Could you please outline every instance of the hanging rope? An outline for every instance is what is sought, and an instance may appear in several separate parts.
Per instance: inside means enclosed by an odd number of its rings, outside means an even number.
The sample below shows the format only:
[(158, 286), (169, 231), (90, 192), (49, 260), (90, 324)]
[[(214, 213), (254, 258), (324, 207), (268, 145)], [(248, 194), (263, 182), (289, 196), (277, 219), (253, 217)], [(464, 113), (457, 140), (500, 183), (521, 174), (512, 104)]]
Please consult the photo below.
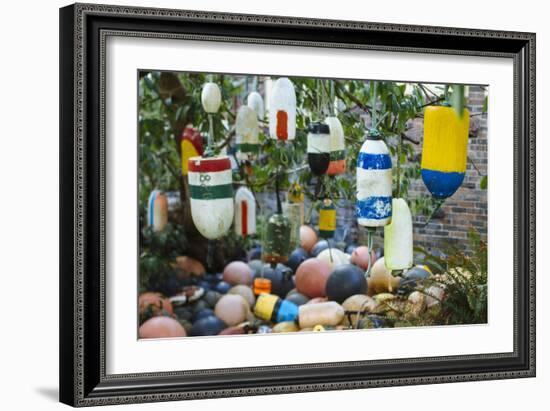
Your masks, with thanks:
[(277, 212), (278, 214), (282, 214), (282, 205), (279, 192), (279, 179), (280, 175), (279, 170), (278, 168), (277, 173), (275, 179), (276, 203), (277, 201)]
[(440, 208), (441, 208), (445, 201), (445, 199), (436, 199), (435, 202), (436, 202), (436, 206), (430, 214), (427, 219), (424, 225), (425, 228), (429, 223), (430, 223), (432, 219)]
[(332, 107), (332, 111), (334, 116), (336, 117), (338, 113), (338, 108), (336, 103), (335, 94), (335, 83), (332, 79), (330, 82), (330, 96)]
[(368, 227), (367, 230), (367, 241), (368, 257), (368, 261), (367, 268), (365, 272), (365, 276), (367, 279), (370, 275), (370, 273), (372, 266), (372, 258), (373, 242), (373, 238), (375, 230), (374, 228)]

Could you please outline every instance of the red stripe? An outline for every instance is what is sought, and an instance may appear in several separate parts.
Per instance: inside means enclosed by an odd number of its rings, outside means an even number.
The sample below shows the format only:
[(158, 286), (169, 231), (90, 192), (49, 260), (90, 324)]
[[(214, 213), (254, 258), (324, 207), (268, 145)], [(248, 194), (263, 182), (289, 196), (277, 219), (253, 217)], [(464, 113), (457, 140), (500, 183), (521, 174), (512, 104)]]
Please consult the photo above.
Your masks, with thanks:
[(248, 233), (248, 220), (247, 216), (248, 212), (248, 205), (246, 201), (247, 200), (242, 200), (241, 203), (241, 214), (242, 222), (241, 220), (242, 228), (242, 233), (245, 237)]
[(228, 157), (224, 157), (220, 158), (202, 158), (198, 159), (196, 158), (192, 158), (188, 160), (188, 165), (189, 171), (196, 172), (214, 172), (227, 170), (231, 168), (231, 164)]
[(276, 134), (278, 139), (283, 140), (287, 140), (288, 136), (288, 116), (286, 112), (286, 111), (279, 110), (276, 115), (277, 119)]

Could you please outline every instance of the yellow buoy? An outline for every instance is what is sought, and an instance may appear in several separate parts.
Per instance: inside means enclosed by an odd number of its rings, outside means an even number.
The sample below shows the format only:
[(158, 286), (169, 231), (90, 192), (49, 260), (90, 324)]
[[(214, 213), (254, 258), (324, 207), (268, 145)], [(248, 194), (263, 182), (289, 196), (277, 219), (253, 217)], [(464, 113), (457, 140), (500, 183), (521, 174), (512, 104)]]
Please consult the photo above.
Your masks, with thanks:
[(465, 109), (460, 117), (452, 107), (442, 106), (430, 106), (425, 109), (424, 120), (424, 135), (421, 165), (421, 173), (424, 183), (432, 195), (438, 199), (444, 199), (453, 195), (463, 182), (466, 170), (469, 123), (469, 111)]

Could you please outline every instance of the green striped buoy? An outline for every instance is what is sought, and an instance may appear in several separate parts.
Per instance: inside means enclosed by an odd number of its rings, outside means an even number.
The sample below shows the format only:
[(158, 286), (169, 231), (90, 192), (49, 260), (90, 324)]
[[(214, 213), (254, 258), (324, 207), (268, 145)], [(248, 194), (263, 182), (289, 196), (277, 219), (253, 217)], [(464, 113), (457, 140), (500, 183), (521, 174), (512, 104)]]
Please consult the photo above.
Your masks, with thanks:
[(198, 231), (206, 238), (212, 240), (219, 238), (226, 234), (232, 224), (234, 213), (234, 207), (231, 164), (229, 157), (221, 155), (213, 157), (193, 157), (189, 159), (189, 167), (188, 178), (190, 195), (192, 219)]

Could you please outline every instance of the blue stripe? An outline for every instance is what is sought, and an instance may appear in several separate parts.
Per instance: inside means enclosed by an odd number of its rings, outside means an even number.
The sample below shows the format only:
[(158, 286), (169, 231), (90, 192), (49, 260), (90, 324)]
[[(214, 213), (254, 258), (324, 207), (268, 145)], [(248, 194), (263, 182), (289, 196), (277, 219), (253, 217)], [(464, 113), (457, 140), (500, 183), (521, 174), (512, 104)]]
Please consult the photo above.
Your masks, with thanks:
[(378, 169), (376, 170), (390, 169), (392, 166), (391, 157), (387, 154), (372, 154), (364, 152), (360, 152), (358, 156), (357, 167), (365, 169)]
[(432, 195), (434, 197), (438, 199), (444, 199), (453, 195), (461, 185), (464, 179), (465, 173), (463, 172), (445, 172), (426, 169), (421, 169), (421, 175), (424, 183)]
[(156, 197), (158, 193), (158, 190), (153, 190), (155, 191), (152, 191), (149, 197), (148, 204), (148, 225), (151, 226), (153, 225), (154, 213), (154, 202)]
[(387, 218), (392, 215), (392, 196), (373, 196), (361, 199), (356, 202), (356, 214), (357, 218), (375, 219), (379, 220)]
[(291, 321), (295, 321), (298, 316), (298, 307), (293, 303), (289, 301), (282, 300), (277, 315), (276, 321), (279, 322)]

